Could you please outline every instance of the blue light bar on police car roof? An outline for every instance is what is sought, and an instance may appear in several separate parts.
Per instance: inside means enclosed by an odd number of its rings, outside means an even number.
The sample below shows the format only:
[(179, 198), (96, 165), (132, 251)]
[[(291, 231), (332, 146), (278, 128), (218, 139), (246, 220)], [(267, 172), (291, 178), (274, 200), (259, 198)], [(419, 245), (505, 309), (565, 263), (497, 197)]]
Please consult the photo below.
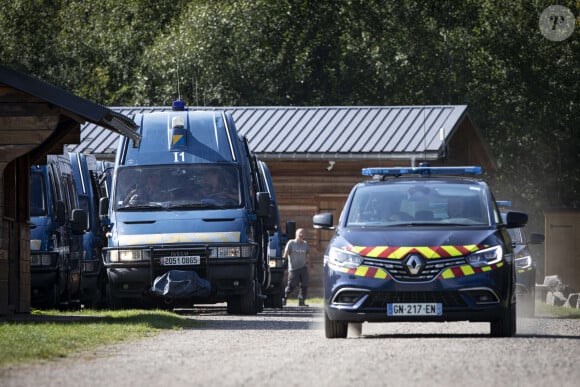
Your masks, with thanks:
[(498, 206), (505, 207), (510, 207), (512, 206), (512, 202), (511, 201), (497, 200), (496, 203)]
[(418, 167), (406, 167), (378, 168), (362, 168), (362, 176), (372, 176), (379, 175), (390, 176), (413, 175), (474, 175), (482, 173), (482, 168), (478, 166), (468, 166), (446, 167), (435, 167), (422, 166)]

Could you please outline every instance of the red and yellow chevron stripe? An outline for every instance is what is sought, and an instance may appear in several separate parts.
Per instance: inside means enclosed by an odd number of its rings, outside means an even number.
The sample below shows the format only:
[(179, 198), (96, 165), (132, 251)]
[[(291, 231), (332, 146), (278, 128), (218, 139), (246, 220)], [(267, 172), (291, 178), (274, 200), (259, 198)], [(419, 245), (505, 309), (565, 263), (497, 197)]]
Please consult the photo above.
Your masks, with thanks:
[(346, 246), (345, 250), (354, 252), (362, 256), (373, 258), (396, 259), (401, 260), (411, 253), (418, 253), (427, 259), (432, 259), (447, 258), (463, 256), (487, 247), (486, 245), (480, 244), (473, 244), (471, 245), (455, 245), (433, 246), (408, 247), (402, 246), (398, 247), (390, 246)]
[(341, 272), (358, 276), (380, 279), (389, 279), (390, 277), (386, 271), (381, 268), (365, 266), (360, 266), (355, 269), (338, 266), (333, 265), (333, 269)]
[(438, 277), (439, 280), (448, 279), (460, 277), (467, 276), (479, 273), (486, 272), (497, 269), (504, 265), (503, 261), (499, 263), (488, 266), (484, 266), (479, 268), (472, 267), (471, 265), (464, 265), (452, 267), (448, 268), (441, 273)]

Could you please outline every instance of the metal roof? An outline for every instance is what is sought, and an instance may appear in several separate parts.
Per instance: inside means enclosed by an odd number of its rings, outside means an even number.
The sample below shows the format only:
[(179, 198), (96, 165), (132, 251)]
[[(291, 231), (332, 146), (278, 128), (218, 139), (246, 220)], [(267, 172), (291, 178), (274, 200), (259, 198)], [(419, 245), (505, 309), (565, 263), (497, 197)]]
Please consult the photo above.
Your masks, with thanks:
[[(368, 159), (408, 159), (418, 156), (432, 160), (439, 158), (446, 143), (467, 115), (465, 105), (439, 106), (367, 106), (303, 107), (190, 107), (189, 110), (222, 110), (231, 112), (240, 135), (247, 137), (251, 148), (262, 159), (349, 159), (353, 160)], [(107, 131), (93, 123), (81, 126), (81, 144), (68, 146), (68, 151), (91, 153), (100, 158), (113, 158), (118, 140), (118, 134)], [(171, 107), (112, 107), (110, 109), (132, 118), (135, 114), (171, 110)]]
[(0, 83), (34, 96), (75, 115), (75, 119), (82, 120), (82, 122), (91, 122), (91, 125), (98, 126), (101, 131), (111, 130), (116, 139), (119, 133), (136, 141), (140, 141), (140, 135), (136, 132), (137, 126), (134, 122), (125, 116), (103, 106), (82, 98), (41, 80), (17, 71), (0, 64)]

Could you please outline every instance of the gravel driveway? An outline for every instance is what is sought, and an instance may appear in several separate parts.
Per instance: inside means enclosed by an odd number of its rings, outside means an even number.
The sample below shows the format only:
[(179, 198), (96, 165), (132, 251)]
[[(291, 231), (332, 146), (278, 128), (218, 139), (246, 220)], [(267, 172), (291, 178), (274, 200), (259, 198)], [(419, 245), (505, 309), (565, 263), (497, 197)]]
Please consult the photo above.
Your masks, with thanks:
[(491, 386), (499, 384), (529, 386), (576, 386), (580, 376), (580, 320), (545, 318), (519, 319), (517, 337), (497, 339), (488, 337), (489, 324), (476, 323), (384, 324), (364, 324), (362, 335), (344, 340), (329, 340), (324, 338), (321, 307), (300, 308), (291, 306), (281, 310), (268, 309), (256, 316), (228, 316), (223, 308), (213, 307), (193, 311), (187, 316), (200, 322), (200, 328), (177, 331), (164, 332), (157, 336), (119, 345), (107, 346), (63, 359), (0, 369), (0, 385), (4, 387), (15, 386), (193, 386), (379, 386), (392, 385), (419, 386), (448, 385)]

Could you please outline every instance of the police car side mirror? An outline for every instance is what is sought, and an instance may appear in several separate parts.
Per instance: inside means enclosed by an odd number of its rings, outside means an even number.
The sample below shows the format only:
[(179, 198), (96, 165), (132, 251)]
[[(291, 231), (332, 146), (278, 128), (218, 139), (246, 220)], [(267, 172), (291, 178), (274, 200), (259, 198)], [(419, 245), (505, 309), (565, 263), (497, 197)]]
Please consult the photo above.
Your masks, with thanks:
[(524, 227), (527, 223), (528, 219), (528, 215), (526, 213), (514, 211), (509, 211), (506, 215), (506, 222), (507, 228), (515, 228)]
[(313, 216), (313, 227), (317, 229), (327, 229), (331, 230), (334, 229), (333, 220), (333, 214), (331, 213), (322, 213)]

